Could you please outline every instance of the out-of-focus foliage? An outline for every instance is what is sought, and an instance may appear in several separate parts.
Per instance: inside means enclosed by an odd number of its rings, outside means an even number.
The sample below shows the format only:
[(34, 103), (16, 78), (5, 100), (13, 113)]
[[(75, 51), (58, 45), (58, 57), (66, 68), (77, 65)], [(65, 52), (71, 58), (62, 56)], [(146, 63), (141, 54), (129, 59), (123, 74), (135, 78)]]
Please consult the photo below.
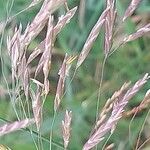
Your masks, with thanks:
[[(72, 123), (71, 141), (69, 145), (69, 150), (80, 150), (88, 137), (95, 121), (96, 107), (97, 94), (99, 86), (99, 82), (101, 75), (101, 70), (103, 58), (103, 35), (100, 34), (93, 47), (90, 54), (82, 66), (78, 71), (71, 85), (66, 84), (67, 92), (62, 102), (62, 105), (55, 122), (54, 127), (53, 139), (59, 143), (62, 143), (61, 130), (61, 120), (63, 119), (64, 113), (66, 108), (72, 110), (73, 114)], [(85, 4), (85, 14), (83, 22), (83, 27), (80, 27), (80, 23), (78, 19), (80, 17), (78, 11), (70, 22), (58, 36), (56, 43), (57, 50), (54, 55), (51, 72), (49, 78), (51, 85), (51, 91), (44, 105), (44, 121), (42, 125), (42, 135), (48, 139), (53, 115), (53, 102), (58, 78), (57, 74), (65, 52), (72, 54), (75, 54), (80, 52), (89, 32), (94, 24), (95, 24), (104, 7), (105, 0), (86, 0)], [(104, 78), (102, 86), (102, 95), (100, 101), (100, 106), (102, 107), (108, 98), (125, 82), (130, 80), (134, 82), (142, 76), (146, 72), (150, 72), (150, 36), (146, 34), (146, 36), (135, 41), (131, 42), (120, 48), (110, 57), (106, 63), (104, 71)], [(131, 118), (122, 119), (117, 127), (116, 131), (109, 140), (109, 143), (115, 143), (115, 149), (130, 150), (134, 146), (137, 137), (147, 113), (146, 109), (135, 118), (131, 125), (131, 131), (129, 135), (129, 125)], [(136, 30), (137, 27), (150, 21), (150, 4), (149, 0), (143, 0), (136, 12), (136, 17), (132, 16), (125, 24), (120, 24), (120, 31), (114, 39), (116, 41), (121, 37), (123, 32), (127, 33), (131, 33)], [(31, 134), (25, 131), (20, 131), (7, 135), (0, 139), (0, 143), (8, 146), (13, 150), (32, 150), (36, 149), (33, 140), (34, 137), (37, 140), (33, 133), (33, 138)], [(19, 0), (0, 0), (0, 21), (5, 23), (7, 14), (11, 17), (23, 9), (26, 8), (31, 1)], [(41, 4), (39, 4), (31, 9), (22, 13), (18, 16), (14, 18), (10, 25), (6, 29), (6, 33), (11, 33), (11, 27), (16, 24), (22, 23), (24, 27), (32, 20), (39, 9)], [(12, 108), (8, 94), (4, 96), (0, 94), (0, 117), (9, 120), (15, 120)], [(142, 99), (145, 93), (150, 87), (148, 83), (141, 92), (129, 103), (128, 107), (131, 108), (139, 103)], [(117, 4), (118, 15), (121, 17), (128, 5), (130, 0), (117, 0)], [(146, 129), (143, 132), (141, 142), (150, 136), (150, 129), (148, 125)], [(30, 48), (31, 52), (34, 46), (35, 47), (44, 36), (46, 30), (40, 34), (40, 38), (35, 40)], [(4, 69), (7, 80), (10, 80), (9, 60), (8, 62), (3, 58), (8, 70)], [(69, 8), (80, 5), (80, 0), (69, 0)], [(1, 82), (0, 89), (2, 87), (4, 94), (7, 87), (1, 73)], [(64, 13), (64, 8), (62, 8), (54, 14), (57, 17)], [(49, 149), (49, 144), (43, 140), (44, 150)], [(75, 67), (73, 67), (71, 74), (67, 82), (68, 84)], [(61, 149), (54, 145), (53, 150)], [(6, 52), (6, 48), (2, 46), (2, 51)], [(9, 8), (11, 7), (11, 3), (13, 3), (11, 11), (9, 13)], [(5, 122), (0, 121), (0, 125)], [(2, 56), (7, 56), (7, 53)]]

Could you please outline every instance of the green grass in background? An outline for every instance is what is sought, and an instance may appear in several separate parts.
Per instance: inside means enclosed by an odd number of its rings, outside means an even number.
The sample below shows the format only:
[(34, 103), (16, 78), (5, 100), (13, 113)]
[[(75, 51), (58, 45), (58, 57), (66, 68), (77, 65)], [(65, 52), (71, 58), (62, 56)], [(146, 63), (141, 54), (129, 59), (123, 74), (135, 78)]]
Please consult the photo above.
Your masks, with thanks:
[[(100, 34), (93, 47), (90, 54), (82, 66), (78, 71), (72, 83), (67, 90), (68, 91), (62, 102), (61, 110), (59, 112), (54, 127), (54, 136), (53, 140), (62, 144), (61, 131), (61, 121), (63, 118), (65, 109), (67, 108), (73, 111), (71, 139), (69, 147), (70, 150), (79, 150), (81, 149), (93, 126), (95, 120), (97, 95), (98, 89), (98, 82), (100, 79), (100, 73), (96, 78), (96, 66), (99, 65), (99, 71), (101, 71), (103, 57), (103, 35)], [(102, 90), (102, 95), (100, 103), (102, 107), (106, 101), (112, 94), (115, 91), (125, 82), (130, 80), (134, 82), (142, 76), (146, 72), (150, 73), (150, 44), (149, 42), (150, 38), (149, 35), (132, 42), (131, 42), (120, 48), (108, 59), (104, 71), (104, 78)], [(58, 49), (54, 61), (62, 61), (60, 57), (66, 52), (71, 54), (75, 54), (80, 52), (90, 30), (96, 22), (104, 7), (104, 0), (100, 1), (96, 0), (86, 0), (86, 5), (84, 23), (84, 27), (80, 29), (78, 19), (78, 12), (68, 25), (63, 30), (59, 35), (57, 39), (56, 45)], [(115, 149), (120, 149), (131, 150), (133, 145), (134, 145), (139, 131), (148, 110), (142, 113), (136, 117), (131, 127), (131, 136), (129, 140), (128, 131), (131, 118), (122, 119), (117, 127), (116, 131), (110, 139), (110, 143), (114, 142), (116, 146)], [(0, 144), (4, 144), (15, 150), (32, 150), (36, 149), (30, 134), (26, 131), (19, 131), (0, 138)], [(42, 127), (42, 135), (46, 138), (48, 138), (51, 124), (53, 109), (54, 91), (49, 95), (44, 106), (44, 121)], [(14, 24), (22, 23), (24, 27), (32, 20), (40, 7), (40, 3), (38, 6), (19, 15), (13, 21), (6, 29), (6, 33), (10, 32), (10, 27)], [(10, 101), (9, 96), (0, 98), (0, 117), (12, 121), (16, 118), (12, 113), (12, 108), (10, 105)], [(15, 0), (10, 13), (11, 17), (21, 10), (28, 6), (31, 1)], [(144, 0), (140, 5), (140, 6), (135, 13), (143, 18), (150, 14), (150, 3), (148, 0)], [(52, 67), (53, 69), (50, 74), (50, 80), (54, 89), (56, 88), (58, 76), (57, 73), (60, 67), (60, 63), (54, 63)], [(148, 83), (144, 88), (128, 105), (129, 108), (137, 105), (144, 95), (146, 90), (150, 88)], [(133, 23), (131, 19), (128, 19), (127, 23), (123, 25), (125, 33), (131, 33), (135, 31), (137, 25)], [(0, 0), (0, 11), (1, 9), (0, 18), (1, 22), (4, 22), (6, 18), (6, 8), (8, 1)], [(120, 16), (122, 15), (129, 2), (129, 1), (117, 0), (117, 9)], [(10, 75), (10, 67), (5, 58), (4, 59), (5, 73), (7, 80)], [(69, 7), (79, 6), (79, 0), (69, 0)], [(42, 38), (43, 31), (38, 39), (33, 44), (34, 48)], [(6, 86), (2, 74), (0, 76), (2, 86), (6, 89)], [(62, 9), (54, 14), (59, 17), (64, 11), (63, 7)], [(49, 144), (43, 141), (44, 148), (45, 150), (49, 148)], [(5, 47), (6, 43), (4, 43), (2, 47), (3, 52), (7, 51)], [(58, 150), (61, 149), (54, 145), (53, 150)], [(143, 131), (143, 141), (145, 138), (145, 134)], [(143, 23), (150, 21), (145, 19)], [(7, 57), (7, 53), (2, 57)], [(10, 0), (9, 6), (11, 5), (11, 0)], [(4, 121), (0, 121), (1, 125)], [(125, 146), (126, 143), (129, 146)]]

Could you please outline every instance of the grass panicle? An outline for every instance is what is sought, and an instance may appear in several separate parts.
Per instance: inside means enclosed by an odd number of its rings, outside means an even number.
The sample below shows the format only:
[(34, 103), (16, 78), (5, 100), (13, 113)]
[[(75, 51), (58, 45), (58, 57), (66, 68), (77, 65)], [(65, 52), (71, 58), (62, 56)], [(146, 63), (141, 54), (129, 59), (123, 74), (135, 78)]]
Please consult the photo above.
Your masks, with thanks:
[(136, 9), (137, 8), (139, 4), (142, 0), (131, 0), (131, 2), (125, 12), (124, 16), (123, 17), (123, 21), (124, 21), (133, 14)]
[(37, 131), (39, 131), (41, 126), (42, 118), (42, 96), (41, 98), (42, 92), (42, 87), (37, 84), (37, 89), (36, 93), (33, 93), (33, 91), (31, 96), (32, 98), (32, 106), (33, 114), (35, 121), (37, 129)]
[(131, 34), (128, 36), (124, 38), (123, 42), (126, 43), (137, 39), (141, 37), (147, 33), (150, 32), (150, 23), (146, 25), (137, 30), (135, 33)]
[[(11, 72), (12, 78), (8, 85), (8, 88), (11, 84), (11, 90), (10, 99), (18, 121), (17, 121), (0, 126), (0, 136), (22, 129), (26, 131), (25, 127), (30, 133), (36, 148), (40, 150), (44, 149), (45, 145), (43, 146), (42, 140), (44, 139), (48, 142), (50, 150), (52, 149), (53, 139), (53, 129), (55, 125), (56, 118), (59, 114), (57, 113), (60, 107), (61, 102), (66, 93), (68, 97), (73, 99), (72, 94), (68, 93), (75, 90), (71, 86), (70, 86), (76, 74), (77, 70), (87, 58), (103, 27), (102, 37), (104, 42), (103, 46), (99, 45), (104, 51), (104, 60), (101, 66), (102, 70), (98, 93), (98, 99), (96, 105), (97, 108), (96, 113), (96, 121), (93, 129), (89, 137), (83, 146), (83, 150), (88, 150), (93, 148), (98, 145), (101, 141), (105, 139), (107, 133), (111, 133), (109, 137), (113, 134), (118, 123), (121, 118), (130, 116), (134, 114), (135, 115), (148, 107), (150, 103), (150, 92), (148, 91), (142, 101), (138, 106), (134, 106), (131, 110), (125, 111), (126, 106), (129, 102), (147, 82), (149, 78), (148, 72), (131, 87), (129, 82), (124, 83), (121, 88), (112, 95), (105, 103), (100, 112), (99, 111), (102, 92), (105, 66), (109, 57), (115, 51), (121, 46), (139, 38), (150, 32), (150, 23), (148, 23), (142, 27), (137, 29), (137, 31), (121, 38), (119, 42), (116, 40), (115, 33), (119, 33), (116, 28), (119, 21), (119, 13), (116, 7), (116, 0), (106, 0), (105, 2), (106, 6), (96, 22), (88, 33), (89, 33), (79, 55), (71, 55), (59, 53), (61, 55), (62, 63), (58, 73), (58, 80), (57, 87), (55, 92), (54, 105), (54, 112), (53, 119), (51, 120), (50, 135), (49, 139), (47, 139), (43, 136), (43, 132), (41, 127), (44, 120), (43, 109), (45, 100), (52, 97), (46, 96), (52, 94), (49, 87), (53, 86), (53, 81), (51, 85), (50, 74), (52, 67), (54, 54), (55, 50), (60, 48), (62, 44), (70, 46), (70, 45), (74, 46), (78, 41), (76, 38), (77, 34), (69, 36), (66, 31), (62, 34), (67, 42), (61, 39), (62, 37), (57, 39), (58, 35), (70, 22), (78, 11), (79, 26), (78, 31), (85, 28), (86, 16), (90, 14), (86, 13), (86, 5), (87, 1), (83, 0), (80, 0), (80, 4), (79, 11), (77, 6), (70, 9), (67, 0), (33, 0), (27, 7), (11, 17), (8, 16), (7, 24), (1, 27), (2, 23), (0, 23), (0, 34), (2, 34), (1, 41), (3, 38), (3, 33), (8, 23), (15, 24), (11, 20), (23, 12), (40, 3), (41, 6), (32, 21), (25, 26), (21, 24), (14, 26), (13, 36), (7, 36), (7, 48), (11, 63)], [(62, 122), (62, 134), (64, 145), (64, 149), (67, 150), (71, 137), (72, 111), (66, 110), (64, 118)], [(125, 22), (127, 18), (134, 14), (134, 13), (141, 1), (142, 0), (132, 0), (121, 19), (121, 23)], [(74, 73), (70, 81), (69, 86), (65, 86), (66, 79), (69, 75), (69, 73), (72, 63), (76, 58), (78, 58)], [(108, 144), (109, 139), (108, 137), (102, 149), (108, 150), (113, 148), (116, 143)], [(33, 48), (32, 43), (41, 36), (41, 35), (46, 28), (46, 34), (44, 33), (40, 42)], [(37, 132), (31, 129), (26, 128), (32, 124), (36, 124)], [(93, 2), (90, 2), (90, 12), (94, 12), (92, 9)], [(54, 145), (63, 148), (63, 144), (56, 143)], [(33, 136), (33, 132), (36, 135), (37, 143)], [(57, 77), (52, 72), (52, 79)], [(61, 6), (65, 7), (54, 13), (57, 9), (61, 8)], [(39, 61), (34, 65), (37, 56)], [(97, 18), (94, 14), (91, 20)], [(28, 51), (31, 47), (31, 51), (30, 55)], [(0, 63), (4, 63), (2, 57)], [(73, 84), (76, 86), (80, 81)], [(139, 140), (137, 141), (137, 148), (139, 144)], [(140, 140), (142, 129), (141, 131), (139, 137)], [(10, 13), (8, 9), (7, 11), (8, 15)], [(6, 77), (2, 70), (3, 76)], [(2, 40), (1, 46), (2, 48), (3, 42)], [(93, 62), (89, 64), (93, 66)], [(109, 78), (109, 74), (105, 79)], [(29, 114), (25, 114), (27, 110)], [(63, 10), (65, 13), (61, 14)], [(121, 27), (120, 30), (124, 30)], [(62, 51), (66, 51), (63, 48)], [(70, 87), (69, 92), (67, 92)], [(76, 106), (71, 108), (76, 108)]]
[(108, 99), (102, 109), (99, 115), (99, 118), (96, 124), (95, 129), (96, 130), (104, 121), (105, 123), (105, 121), (107, 117), (109, 112), (111, 112), (112, 109), (115, 102), (123, 96), (127, 91), (129, 87), (130, 83), (129, 81), (128, 83), (124, 83), (120, 89), (113, 94), (111, 98)]
[(10, 123), (4, 124), (4, 125), (0, 127), (0, 136), (2, 136), (6, 134), (8, 134), (12, 132), (16, 131), (20, 129), (25, 128), (34, 123), (34, 119), (25, 119), (20, 121), (16, 121), (12, 123)]
[(130, 110), (123, 113), (123, 117), (128, 117), (132, 115), (136, 114), (140, 112), (148, 107), (150, 103), (150, 92), (148, 89), (147, 93), (146, 93), (144, 98), (139, 105), (135, 107)]
[(56, 94), (54, 102), (54, 107), (55, 113), (59, 107), (63, 94), (65, 84), (65, 80), (69, 70), (67, 70), (71, 67), (69, 66), (71, 65), (67, 64), (68, 57), (69, 58), (67, 54), (66, 54), (63, 62), (58, 74), (59, 74), (59, 78), (57, 86)]
[(138, 92), (147, 81), (149, 77), (148, 74), (144, 74), (146, 75), (141, 79), (136, 82), (126, 93), (124, 93), (118, 97), (117, 101), (114, 103), (110, 117), (98, 127), (98, 128), (91, 136), (85, 144), (83, 148), (83, 150), (88, 150), (94, 147), (95, 146), (104, 139), (106, 134), (110, 131), (112, 133), (114, 132), (116, 125), (121, 117), (122, 117), (122, 113), (124, 112), (125, 107), (128, 103), (131, 98)]
[(62, 122), (62, 132), (64, 143), (64, 148), (67, 149), (69, 143), (70, 135), (71, 127), (72, 113), (71, 111), (66, 110), (65, 117), (63, 121)]
[(80, 54), (78, 58), (78, 59), (77, 63), (76, 68), (79, 68), (88, 55), (93, 45), (99, 34), (100, 30), (101, 29), (103, 24), (104, 24), (105, 20), (105, 18), (110, 8), (107, 8), (107, 9), (103, 11), (103, 12), (94, 26), (91, 31), (86, 41)]
[(115, 0), (107, 0), (107, 7), (105, 8), (110, 8), (108, 11), (108, 12), (105, 18), (105, 25), (104, 23), (105, 29), (105, 40), (104, 40), (105, 42), (104, 47), (105, 55), (107, 56), (110, 51), (112, 44), (113, 33), (114, 25), (116, 17), (116, 13), (117, 13), (115, 6)]

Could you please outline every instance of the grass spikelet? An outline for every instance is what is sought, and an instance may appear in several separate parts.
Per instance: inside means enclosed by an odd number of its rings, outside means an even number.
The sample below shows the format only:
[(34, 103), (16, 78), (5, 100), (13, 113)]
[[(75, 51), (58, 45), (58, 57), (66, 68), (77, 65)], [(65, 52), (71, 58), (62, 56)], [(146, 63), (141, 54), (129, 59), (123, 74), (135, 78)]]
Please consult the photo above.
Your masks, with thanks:
[(101, 124), (95, 132), (96, 133), (93, 133), (89, 139), (85, 144), (83, 148), (83, 150), (88, 150), (94, 147), (95, 146), (105, 138), (104, 135), (110, 131), (113, 133), (117, 123), (122, 116), (124, 109), (128, 102), (141, 88), (147, 81), (149, 77), (148, 74), (144, 74), (146, 75), (141, 79), (136, 82), (124, 95), (120, 95), (120, 96), (117, 101), (116, 100), (113, 106), (112, 111), (112, 112), (109, 118), (102, 124)]
[(131, 2), (128, 7), (126, 11), (125, 12), (123, 19), (123, 21), (124, 21), (133, 14), (135, 10), (141, 1), (142, 0), (131, 0)]
[(53, 37), (53, 17), (50, 17), (49, 19), (47, 32), (45, 44), (45, 50), (43, 54), (44, 59), (43, 66), (44, 80), (44, 84), (45, 88), (44, 88), (46, 96), (49, 92), (49, 83), (48, 76), (51, 64), (52, 51)]
[(58, 22), (54, 28), (54, 37), (55, 39), (58, 34), (66, 25), (67, 24), (69, 23), (71, 19), (74, 15), (77, 9), (77, 7), (75, 7), (73, 8), (66, 13), (65, 15), (60, 17), (58, 21)]
[(34, 83), (43, 88), (44, 88), (44, 85), (42, 83), (35, 79), (30, 78)]
[(77, 68), (81, 65), (88, 55), (93, 45), (99, 34), (101, 28), (105, 20), (105, 18), (108, 12), (109, 8), (107, 8), (101, 15), (98, 20), (97, 22), (92, 29), (86, 41), (80, 54), (78, 58), (77, 64), (76, 67)]
[(30, 24), (28, 28), (26, 28), (25, 33), (27, 33), (25, 37), (24, 35), (24, 45), (27, 46), (28, 46), (31, 41), (37, 36), (44, 27), (49, 17), (57, 8), (63, 4), (64, 4), (65, 0), (45, 0), (43, 3), (43, 4), (40, 10), (36, 16), (35, 17), (31, 24)]
[(107, 8), (111, 8), (108, 10), (108, 12), (105, 19), (105, 45), (104, 43), (105, 47), (104, 45), (105, 49), (104, 47), (105, 51), (105, 55), (107, 56), (110, 50), (112, 45), (112, 41), (113, 33), (114, 25), (116, 17), (115, 2), (114, 0), (107, 0)]
[(148, 107), (150, 103), (150, 91), (148, 90), (144, 98), (141, 103), (137, 106), (133, 108), (133, 109), (123, 113), (123, 117), (128, 117), (134, 114), (136, 114), (140, 112)]
[[(74, 8), (68, 11), (64, 16), (60, 17), (58, 22), (55, 26), (53, 30), (53, 44), (55, 41), (56, 37), (59, 33), (69, 22), (74, 15), (77, 9), (77, 7), (74, 7)], [(28, 59), (27, 64), (32, 63), (30, 62), (34, 59), (41, 53), (45, 50), (45, 45), (46, 39), (44, 40), (40, 43), (38, 47), (37, 46), (30, 55)]]
[(27, 61), (27, 65), (28, 65), (41, 53), (43, 52), (41, 51), (45, 51), (40, 49), (41, 48), (36, 47), (30, 55)]
[(132, 98), (141, 88), (147, 81), (149, 78), (148, 73), (146, 73), (143, 78), (137, 81), (133, 87), (128, 90), (124, 97), (125, 101), (127, 98), (127, 100)]
[(66, 111), (64, 121), (62, 121), (62, 131), (64, 143), (64, 148), (67, 149), (69, 142), (70, 136), (71, 126), (70, 128), (71, 124), (72, 116), (72, 112), (67, 110)]
[(20, 62), (19, 69), (18, 69), (20, 76), (21, 81), (22, 79), (22, 85), (23, 83), (24, 92), (27, 99), (29, 95), (29, 85), (30, 87), (29, 80), (30, 76), (29, 69), (26, 63), (26, 57), (25, 54), (21, 60), (21, 64)]
[(98, 122), (96, 123), (95, 130), (105, 121), (108, 114), (112, 109), (113, 108), (113, 104), (119, 99), (121, 99), (122, 96), (125, 95), (125, 94), (127, 91), (129, 87), (130, 83), (129, 81), (128, 83), (124, 83), (121, 88), (112, 95), (112, 97), (107, 100), (103, 108), (102, 109), (102, 110), (99, 116)]
[(17, 77), (18, 73), (17, 70), (18, 72), (18, 63), (20, 56), (21, 40), (20, 41), (21, 37), (21, 33), (22, 27), (21, 24), (18, 30), (16, 26), (14, 33), (14, 34), (12, 38), (8, 38), (7, 41), (7, 46), (8, 52), (11, 58), (12, 68), (12, 77)]
[(8, 146), (0, 144), (0, 150), (11, 150)]
[(70, 64), (67, 64), (68, 57), (67, 54), (66, 54), (62, 65), (60, 69), (58, 75), (59, 73), (59, 80), (57, 86), (56, 94), (54, 102), (54, 107), (55, 113), (59, 107), (61, 101), (61, 97), (62, 99), (65, 84), (65, 80), (69, 70), (70, 66)]
[(37, 90), (35, 95), (33, 92), (32, 97), (33, 101), (32, 99), (32, 105), (33, 113), (37, 129), (37, 131), (39, 131), (41, 126), (42, 116), (42, 107), (41, 94), (42, 90), (41, 87), (37, 85)]
[[(1, 68), (0, 79), (1, 77), (0, 94), (1, 97), (0, 102), (6, 109), (8, 104), (11, 109), (1, 110), (4, 115), (0, 116), (0, 120), (4, 123), (0, 127), (0, 136), (22, 129), (22, 131), (30, 133), (28, 137), (32, 139), (31, 147), (35, 146), (35, 149), (42, 150), (49, 145), (49, 150), (56, 149), (80, 149), (87, 150), (92, 149), (100, 143), (104, 142), (102, 149), (105, 150), (115, 149), (114, 145), (119, 145), (126, 142), (118, 140), (114, 142), (112, 136), (120, 119), (133, 115), (129, 125), (129, 142), (130, 140), (130, 133), (131, 123), (134, 119), (137, 113), (141, 112), (150, 105), (150, 89), (146, 94), (141, 103), (136, 106), (134, 102), (132, 108), (128, 110), (125, 109), (131, 98), (138, 93), (150, 77), (148, 73), (130, 87), (130, 82), (125, 82), (101, 107), (100, 101), (102, 96), (106, 96), (112, 91), (107, 92), (107, 88), (111, 87), (111, 91), (115, 84), (117, 85), (126, 78), (130, 77), (134, 79), (134, 73), (129, 72), (136, 66), (141, 57), (144, 62), (140, 62), (140, 67), (136, 71), (137, 74), (141, 73), (145, 64), (149, 58), (149, 54), (145, 56), (145, 51), (149, 44), (146, 38), (123, 47), (124, 50), (129, 49), (136, 49), (136, 53), (130, 51), (123, 51), (123, 56), (110, 58), (113, 53), (129, 42), (137, 39), (150, 32), (150, 24), (148, 20), (147, 12), (142, 15), (137, 15), (132, 18), (133, 24), (130, 21), (124, 26), (125, 21), (134, 13), (141, 1), (142, 0), (130, 0), (130, 4), (121, 18), (119, 14), (122, 14), (122, 5), (115, 0), (107, 0), (96, 3), (93, 1), (87, 1), (83, 0), (71, 2), (64, 0), (33, 0), (28, 4), (24, 1), (21, 9), (18, 13), (17, 6), (20, 0), (17, 1), (15, 6), (13, 1), (4, 2), (6, 9), (6, 13), (2, 12), (2, 21), (0, 23), (0, 30), (1, 38), (0, 51), (1, 57), (0, 62)], [(80, 135), (76, 145), (70, 145), (71, 135), (72, 112), (67, 110), (64, 113), (64, 119), (60, 120), (61, 114), (58, 113), (60, 109), (65, 110), (60, 106), (65, 96), (69, 99), (78, 99), (75, 103), (71, 101), (65, 105), (69, 106), (76, 110), (78, 122), (75, 120), (74, 125), (81, 121), (79, 128), (87, 130), (91, 123), (91, 117), (96, 120), (87, 141), (83, 144), (84, 137)], [(142, 133), (150, 111), (145, 116), (144, 112), (139, 119), (142, 127), (139, 133), (138, 138), (134, 138), (140, 126), (136, 130), (136, 123), (135, 125), (136, 132), (133, 132), (132, 140), (128, 148), (129, 149), (136, 145), (136, 149), (140, 148), (149, 140), (144, 132), (146, 140), (142, 145), (143, 140)], [(75, 79), (76, 74), (78, 69), (87, 58), (90, 52), (94, 47), (94, 54), (89, 62), (87, 67), (82, 70), (77, 78)], [(53, 127), (57, 127), (58, 123), (61, 123), (62, 135), (62, 143), (59, 143), (59, 136)], [(69, 77), (70, 81), (65, 84), (67, 78), (72, 64), (77, 59), (72, 77)], [(38, 6), (29, 15), (30, 21), (26, 26), (28, 18), (22, 13), (29, 11), (33, 6)], [(53, 109), (47, 112), (47, 108), (53, 103), (45, 102), (46, 100), (53, 97), (55, 92)], [(11, 123), (6, 118), (5, 111), (9, 117), (18, 119)], [(7, 46), (8, 53), (10, 60), (5, 60), (7, 53), (4, 46)], [(81, 52), (77, 55), (74, 55), (74, 51), (81, 48)], [(7, 32), (14, 35), (7, 37), (7, 45), (5, 40)], [(142, 6), (143, 10), (148, 7), (146, 1)], [(34, 123), (35, 130), (27, 127)], [(76, 19), (71, 21), (77, 12), (78, 22)], [(98, 50), (100, 47), (104, 51), (99, 55)], [(23, 21), (20, 25), (18, 23), (20, 16)], [(128, 65), (128, 60), (134, 58), (130, 65)], [(84, 43), (82, 43), (86, 33), (88, 34)], [(137, 24), (136, 32), (131, 32)], [(2, 142), (8, 142), (6, 138), (2, 138)], [(71, 50), (64, 49), (64, 47), (72, 47)], [(102, 37), (97, 38), (102, 30)], [(64, 51), (69, 51), (69, 55), (66, 53), (64, 57)], [(56, 12), (54, 12), (62, 6), (64, 7)], [(107, 64), (106, 72), (109, 74), (105, 75), (105, 68)], [(82, 108), (77, 108), (81, 102)], [(98, 54), (101, 59), (104, 56), (103, 60), (97, 58)], [(75, 135), (78, 128), (74, 128)], [(46, 134), (43, 136), (43, 128)], [(0, 149), (6, 148), (0, 145)], [(56, 67), (62, 62), (59, 68)], [(109, 135), (108, 140), (104, 139)], [(90, 65), (90, 70), (86, 69)], [(122, 127), (118, 130), (122, 132)], [(128, 34), (123, 33), (127, 30)], [(71, 25), (67, 27), (70, 21)], [(93, 110), (88, 112), (89, 108)], [(49, 121), (49, 127), (46, 126)], [(126, 122), (122, 124), (127, 126)], [(5, 8), (1, 8), (3, 12)], [(98, 39), (98, 43), (94, 43)], [(56, 70), (59, 69), (57, 75)], [(89, 71), (89, 75), (85, 74)], [(88, 84), (92, 84), (90, 88)], [(103, 95), (102, 91), (106, 92)], [(48, 116), (45, 119), (44, 115)], [(47, 97), (48, 94), (52, 96)], [(141, 121), (144, 119), (143, 124)]]
[(146, 25), (139, 29), (134, 33), (124, 38), (123, 42), (126, 43), (137, 39), (141, 37), (147, 33), (150, 32), (150, 23)]
[(37, 76), (38, 73), (41, 69), (43, 66), (44, 79), (45, 83), (48, 77), (48, 75), (50, 68), (51, 62), (52, 52), (53, 36), (53, 17), (50, 17), (49, 20), (48, 24), (47, 33), (45, 41), (45, 49), (42, 55), (37, 67), (35, 72), (35, 76)]
[(41, 2), (41, 0), (33, 0), (29, 6), (29, 8), (34, 6)]
[(104, 150), (113, 150), (113, 149), (115, 146), (115, 144), (113, 143), (111, 144), (107, 146), (106, 146)]
[(10, 123), (4, 124), (4, 125), (0, 127), (0, 136), (2, 136), (9, 133), (16, 131), (20, 129), (25, 128), (34, 123), (34, 119), (25, 119), (20, 121), (16, 121), (12, 123)]

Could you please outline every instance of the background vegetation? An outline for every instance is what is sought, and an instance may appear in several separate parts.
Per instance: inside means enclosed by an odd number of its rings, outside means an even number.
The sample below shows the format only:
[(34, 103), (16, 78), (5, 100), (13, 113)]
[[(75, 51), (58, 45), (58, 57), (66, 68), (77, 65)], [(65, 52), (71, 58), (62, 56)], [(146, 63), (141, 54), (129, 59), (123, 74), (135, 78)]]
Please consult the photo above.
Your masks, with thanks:
[[(102, 63), (104, 55), (103, 52), (103, 37), (101, 33), (96, 41), (92, 49), (90, 54), (78, 71), (71, 85), (68, 85), (67, 92), (62, 102), (61, 107), (54, 125), (54, 133), (53, 140), (59, 144), (63, 143), (61, 133), (61, 121), (64, 117), (64, 113), (66, 109), (72, 110), (73, 114), (72, 125), (71, 140), (68, 149), (75, 150), (81, 149), (86, 140), (89, 136), (91, 130), (94, 124), (96, 111), (96, 105), (97, 95), (101, 73)], [(105, 0), (86, 0), (85, 5), (85, 13), (83, 19), (79, 10), (69, 23), (58, 36), (56, 43), (56, 48), (52, 60), (52, 67), (49, 78), (51, 87), (49, 96), (48, 96), (44, 106), (44, 119), (41, 132), (43, 136), (48, 138), (50, 130), (53, 113), (53, 105), (58, 79), (58, 72), (66, 52), (70, 54), (76, 54), (80, 52), (90, 30), (96, 22), (105, 5)], [(131, 80), (133, 83), (147, 72), (149, 73), (150, 67), (150, 37), (148, 33), (147, 35), (133, 42), (131, 42), (120, 48), (109, 58), (105, 66), (104, 73), (104, 77), (102, 87), (102, 94), (100, 102), (100, 106), (102, 107), (108, 98), (125, 82)], [(6, 27), (3, 42), (1, 42), (0, 93), (0, 118), (4, 118), (7, 120), (12, 121), (16, 119), (12, 109), (5, 79), (7, 79), (9, 85), (11, 85), (10, 59), (9, 59), (6, 47), (6, 35), (11, 34), (14, 27), (21, 22), (24, 27), (32, 20), (40, 7), (40, 3), (33, 8), (22, 13), (13, 19)], [(111, 137), (108, 143), (115, 143), (115, 149), (124, 150), (131, 150), (134, 145), (135, 145), (137, 137), (149, 109), (146, 109), (137, 115), (131, 125), (131, 131), (129, 135), (129, 124), (131, 120), (131, 117), (125, 118), (120, 121), (115, 133)], [(150, 4), (149, 0), (143, 0), (133, 16), (125, 23), (119, 25), (120, 27), (114, 41), (119, 41), (117, 40), (123, 36), (122, 32), (131, 33), (135, 31), (137, 27), (147, 23), (150, 21)], [(26, 131), (19, 131), (0, 138), (0, 143), (8, 146), (14, 150), (32, 150), (36, 149), (30, 134)], [(5, 22), (7, 15), (12, 16), (23, 9), (26, 8), (31, 1), (19, 0), (6, 0), (8, 1), (0, 0), (0, 26)], [(146, 90), (150, 89), (149, 82), (137, 96), (130, 101), (128, 108), (129, 109), (138, 104), (144, 96)], [(117, 8), (120, 18), (129, 4), (130, 0), (117, 0)], [(146, 139), (150, 137), (150, 119), (149, 115), (144, 129), (142, 133), (141, 143), (143, 143)], [(40, 36), (31, 44), (29, 54), (34, 49), (43, 38), (47, 29), (44, 29), (40, 34)], [(76, 6), (80, 6), (80, 0), (69, 0), (69, 8)], [(63, 7), (56, 12), (55, 12), (54, 16), (60, 16), (65, 12)], [(49, 145), (46, 141), (43, 141), (44, 149), (48, 149)], [(73, 73), (74, 67), (72, 68), (70, 77), (66, 80), (68, 84)], [(55, 145), (52, 145), (54, 150), (61, 149)], [(150, 149), (149, 142), (148, 142), (145, 149)], [(38, 61), (38, 58), (32, 65), (34, 66)], [(0, 125), (4, 123), (4, 120), (0, 120)], [(12, 4), (12, 10), (8, 11)], [(34, 133), (32, 137), (36, 138)], [(2, 38), (2, 34), (0, 31), (0, 35)], [(40, 75), (38, 79), (42, 78)]]

